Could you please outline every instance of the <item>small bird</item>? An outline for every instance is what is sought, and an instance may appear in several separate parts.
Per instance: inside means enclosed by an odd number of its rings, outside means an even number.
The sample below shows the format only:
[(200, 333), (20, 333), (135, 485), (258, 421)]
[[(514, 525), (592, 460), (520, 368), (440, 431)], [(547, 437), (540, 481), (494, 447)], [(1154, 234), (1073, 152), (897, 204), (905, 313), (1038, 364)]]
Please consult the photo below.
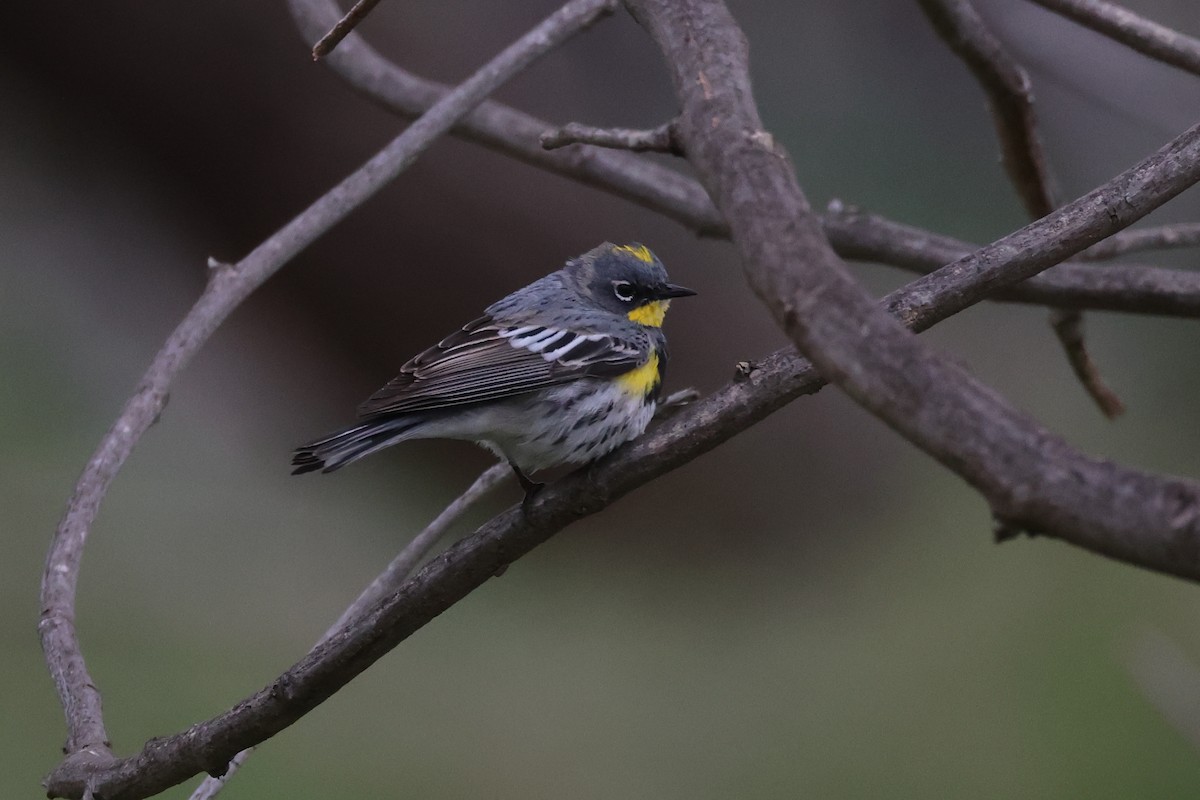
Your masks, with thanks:
[(670, 283), (661, 261), (642, 244), (615, 245), (607, 242), (567, 262), (565, 266), (487, 307), (485, 314), (408, 361), (397, 376), (359, 406), (360, 423), (296, 449), (293, 475), (315, 471), (331, 472), (379, 450), (409, 439), (444, 438), (477, 442), (508, 461), (529, 498), (541, 487), (528, 476), (547, 467), (591, 462), (643, 433), (654, 415), (668, 357), (662, 325), (671, 299), (693, 295), (695, 291)]

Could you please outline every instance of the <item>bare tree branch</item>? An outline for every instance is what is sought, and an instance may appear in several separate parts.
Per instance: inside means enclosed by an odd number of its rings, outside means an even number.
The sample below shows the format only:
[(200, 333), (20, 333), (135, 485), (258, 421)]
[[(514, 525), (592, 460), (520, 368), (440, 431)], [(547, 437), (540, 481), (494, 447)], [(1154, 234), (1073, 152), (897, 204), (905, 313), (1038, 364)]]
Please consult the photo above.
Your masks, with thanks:
[(1186, 35), (1139, 16), (1119, 5), (1101, 0), (1031, 0), (1036, 4), (1100, 33), (1144, 55), (1185, 71), (1200, 75), (1200, 40)]
[[(724, 235), (725, 226), (703, 190), (695, 181), (663, 165), (622, 152), (588, 148), (569, 148), (547, 152), (538, 144), (542, 133), (557, 126), (494, 101), (484, 102), (455, 128), (456, 134), (535, 166), (573, 178), (585, 184), (599, 187), (678, 221), (700, 235)], [(360, 36), (351, 35), (324, 62), (366, 97), (408, 118), (420, 114), (447, 91), (447, 86), (414, 76), (374, 51)], [(288, 5), (303, 38), (318, 36), (338, 18), (338, 12), (334, 0), (288, 0)]]
[[(676, 221), (703, 236), (728, 236), (728, 229), (699, 183), (675, 171), (624, 152), (574, 148), (547, 152), (536, 143), (551, 124), (494, 101), (486, 101), (454, 128), (453, 133), (526, 163), (620, 196)], [(1111, 265), (1100, 271), (1087, 271), (1066, 263), (1037, 278), (1035, 284), (1004, 291), (1002, 299), (1068, 308), (1094, 308), (1119, 311), (1194, 316), (1200, 277), (1191, 272)], [(839, 206), (822, 217), (826, 233), (843, 257), (875, 261), (928, 272), (975, 249), (959, 242), (954, 249), (943, 246), (950, 239)], [(448, 90), (445, 86), (415, 76), (384, 58), (356, 36), (350, 36), (325, 62), (362, 94), (407, 118), (420, 113)], [(332, 0), (289, 0), (289, 7), (304, 37), (317, 36), (338, 18)], [(1130, 232), (1118, 232), (1104, 242), (1122, 242)], [(922, 241), (928, 241), (929, 253), (917, 252)]]
[(1120, 398), (1104, 381), (1092, 360), (1084, 343), (1083, 320), (1081, 313), (1076, 310), (1058, 310), (1051, 315), (1051, 323), (1057, 336), (1068, 355), (1068, 359), (1077, 376), (1106, 417), (1113, 419), (1124, 413), (1125, 407)]
[(312, 57), (314, 61), (318, 60), (332, 52), (337, 46), (370, 12), (381, 0), (359, 0), (352, 8), (325, 34), (316, 42), (312, 49)]
[[(1062, 308), (1082, 308), (1195, 318), (1200, 315), (1200, 272), (1168, 269), (1151, 266), (1111, 265), (1100, 269), (1075, 262), (1064, 262), (1013, 286), (1000, 289), (988, 296), (990, 300), (1027, 303)], [(855, 210), (839, 208), (826, 214), (822, 220), (824, 231), (839, 254), (849, 259), (879, 262), (927, 275), (944, 265), (971, 255), (978, 246)]]
[[(494, 59), (450, 93), (363, 166), (232, 267), (213, 269), (204, 293), (158, 353), (139, 386), (85, 468), (50, 547), (42, 587), (42, 613), (39, 629), (46, 660), (60, 697), (68, 724), (67, 760), (86, 769), (111, 760), (98, 690), (87, 671), (75, 631), (74, 610), (78, 574), (87, 535), (109, 485), (139, 439), (163, 410), (171, 382), (231, 311), (283, 264), (411, 164), (424, 149), (495, 88), (543, 55), (614, 8), (613, 0), (573, 0)], [(71, 793), (78, 797), (86, 787), (83, 781), (76, 782)], [(203, 765), (218, 774), (226, 768), (223, 763)]]
[[(1016, 285), (998, 290), (989, 296), (990, 300), (1026, 303), (1061, 308), (1080, 308), (1194, 318), (1200, 315), (1200, 272), (1169, 269), (1145, 265), (1113, 265), (1098, 269), (1089, 265), (1069, 261), (1057, 265)], [(860, 211), (839, 208), (822, 216), (823, 229), (838, 253), (848, 259), (883, 263), (917, 273), (928, 274), (945, 265), (971, 255), (979, 246)]]
[(641, 152), (650, 151), (682, 156), (683, 153), (673, 132), (672, 122), (667, 122), (655, 128), (647, 130), (638, 130), (618, 128), (598, 128), (575, 123), (569, 123), (561, 128), (544, 132), (540, 137), (541, 146), (548, 151), (574, 144), (589, 144), (601, 147)]
[[(917, 0), (937, 32), (968, 67), (987, 94), (1005, 165), (1016, 190), (1031, 218), (1036, 219), (1046, 215), (1057, 205), (1038, 128), (1030, 77), (990, 31), (969, 0)], [(1103, 379), (1085, 344), (1082, 312), (1077, 309), (1058, 309), (1051, 314), (1051, 325), (1075, 374), (1089, 395), (1110, 420), (1124, 411), (1124, 405)]]
[(986, 93), (1006, 169), (1015, 188), (1031, 219), (1043, 217), (1056, 206), (1052, 184), (1047, 168), (1045, 155), (1038, 131), (1030, 80), (1027, 74), (991, 32), (968, 0), (917, 0), (941, 38), (968, 67)]

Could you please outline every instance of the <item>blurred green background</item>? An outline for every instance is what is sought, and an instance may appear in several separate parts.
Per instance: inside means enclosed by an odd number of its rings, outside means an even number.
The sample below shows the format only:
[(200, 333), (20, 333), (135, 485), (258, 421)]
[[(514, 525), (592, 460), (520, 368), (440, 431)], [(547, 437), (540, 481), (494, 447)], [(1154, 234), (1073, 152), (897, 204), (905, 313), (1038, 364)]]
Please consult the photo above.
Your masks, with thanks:
[[(332, 700), (266, 745), (223, 796), (492, 798), (1053, 797), (1193, 797), (1200, 778), (1198, 752), (1144, 697), (1190, 679), (1200, 656), (1198, 588), (1041, 539), (994, 546), (985, 504), (964, 485), (829, 389), (557, 537), (420, 632)], [(90, 542), (81, 579), (78, 626), (119, 753), (223, 710), (291, 665), (405, 542), (489, 462), (468, 444), (411, 443), (330, 477), (290, 478), (289, 449), (350, 419), (354, 405), (390, 377), (403, 360), (501, 296), (603, 240), (647, 242), (699, 297), (672, 311), (672, 387), (714, 388), (783, 341), (743, 283), (731, 244), (702, 240), (638, 207), (449, 139), (302, 256), (237, 312), (178, 383), (162, 422), (148, 433), (111, 490)], [(281, 3), (146, 4), (116, 0), (55, 11), (37, 3), (13, 7), (0, 64), (0, 522), (4, 529), (0, 576), (0, 797), (36, 797), (65, 737), (62, 718), (36, 642), (37, 587), (46, 546), (78, 473), (161, 342), (201, 289), (208, 255), (235, 261), (403, 127), (311, 62)], [(969, 240), (988, 241), (1022, 224), (977, 87), (908, 1), (733, 2), (752, 44), (757, 95), (769, 128), (786, 144), (814, 205), (834, 198)], [(1172, 474), (1200, 474), (1196, 322), (1091, 314), (1091, 350), (1131, 410), (1118, 423), (1105, 422), (1073, 380), (1039, 309), (988, 304), (929, 333), (941, 347), (1085, 450)], [(1089, 190), (1195, 121), (1200, 85), (1018, 0), (978, 0), (979, 7), (1032, 73), (1052, 165), (1067, 198)], [(657, 51), (622, 13), (541, 62), (498, 97), (551, 120), (637, 127), (660, 123), (675, 106)], [(556, 5), (453, 2), (384, 3), (363, 28), (373, 44), (420, 75), (459, 80)], [(1140, 0), (1137, 10), (1196, 35), (1200, 11), (1192, 0)], [(1194, 192), (1154, 216), (1153, 222), (1198, 218)], [(906, 276), (864, 264), (854, 269), (880, 293)], [(459, 536), (519, 495), (511, 486), (454, 532)], [(1145, 259), (1187, 267), (1196, 253)]]

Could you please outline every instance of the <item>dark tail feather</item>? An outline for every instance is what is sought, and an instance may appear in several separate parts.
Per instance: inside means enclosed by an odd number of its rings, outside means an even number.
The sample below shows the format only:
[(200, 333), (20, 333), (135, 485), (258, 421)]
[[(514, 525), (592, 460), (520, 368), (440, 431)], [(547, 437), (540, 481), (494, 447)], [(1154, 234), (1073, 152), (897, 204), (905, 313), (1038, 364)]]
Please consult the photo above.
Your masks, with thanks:
[(320, 470), (326, 474), (376, 451), (405, 439), (410, 430), (422, 422), (421, 418), (407, 415), (403, 417), (385, 418), (366, 422), (296, 448), (292, 461), (294, 475)]

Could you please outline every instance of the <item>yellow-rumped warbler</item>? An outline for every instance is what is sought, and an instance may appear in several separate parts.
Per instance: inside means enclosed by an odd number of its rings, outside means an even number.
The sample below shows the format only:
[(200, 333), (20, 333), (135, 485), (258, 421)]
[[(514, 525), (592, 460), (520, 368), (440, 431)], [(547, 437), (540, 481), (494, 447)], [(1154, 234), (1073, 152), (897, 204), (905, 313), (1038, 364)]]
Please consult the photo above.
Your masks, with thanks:
[(397, 376), (358, 407), (361, 423), (296, 449), (293, 475), (318, 470), (330, 472), (378, 450), (408, 439), (443, 438), (474, 441), (508, 460), (528, 494), (538, 487), (527, 474), (547, 467), (591, 462), (641, 434), (653, 418), (667, 360), (666, 338), (661, 328), (670, 299), (696, 294), (692, 290), (669, 283), (662, 263), (644, 246), (603, 244), (486, 308), (485, 314), (408, 361)]

